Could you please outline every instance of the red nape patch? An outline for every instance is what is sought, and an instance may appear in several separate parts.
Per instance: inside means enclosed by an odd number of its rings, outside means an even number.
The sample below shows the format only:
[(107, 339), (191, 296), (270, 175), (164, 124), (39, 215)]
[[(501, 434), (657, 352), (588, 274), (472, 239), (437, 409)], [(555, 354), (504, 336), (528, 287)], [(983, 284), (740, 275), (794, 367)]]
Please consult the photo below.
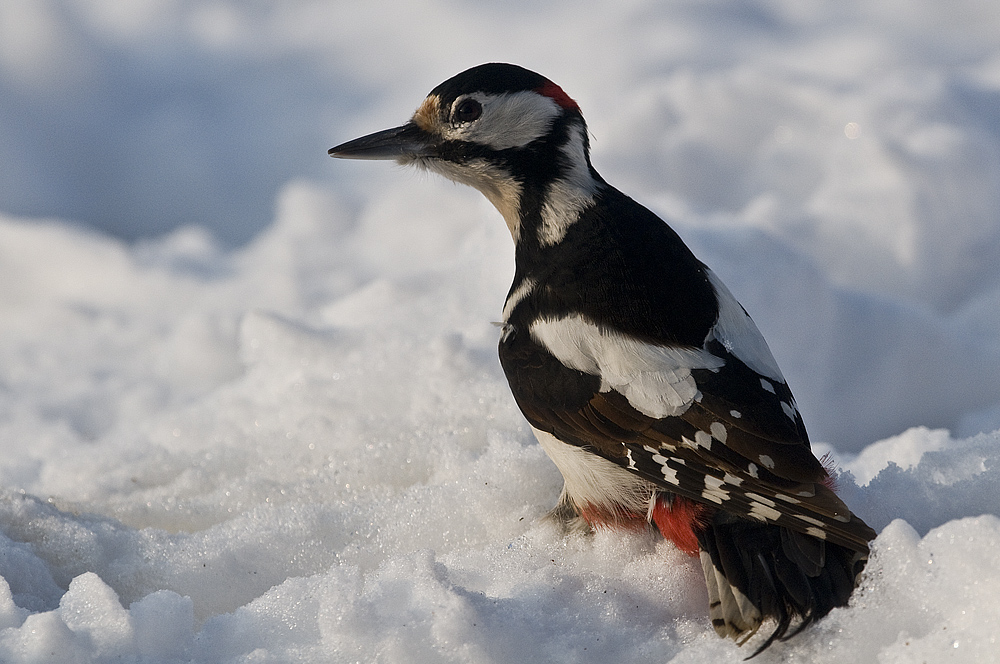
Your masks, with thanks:
[(838, 488), (837, 479), (839, 475), (839, 469), (831, 453), (828, 452), (819, 460), (826, 473), (826, 477), (820, 481), (823, 486), (832, 491), (836, 492)]
[(548, 81), (542, 86), (533, 90), (542, 95), (547, 96), (554, 100), (559, 106), (565, 109), (575, 110), (579, 111), (579, 105), (570, 97), (555, 83)]
[(698, 555), (699, 548), (696, 535), (696, 531), (704, 528), (706, 524), (705, 506), (695, 502), (676, 496), (669, 502), (665, 497), (659, 496), (652, 514), (652, 519), (665, 539), (672, 541), (682, 551), (692, 556)]

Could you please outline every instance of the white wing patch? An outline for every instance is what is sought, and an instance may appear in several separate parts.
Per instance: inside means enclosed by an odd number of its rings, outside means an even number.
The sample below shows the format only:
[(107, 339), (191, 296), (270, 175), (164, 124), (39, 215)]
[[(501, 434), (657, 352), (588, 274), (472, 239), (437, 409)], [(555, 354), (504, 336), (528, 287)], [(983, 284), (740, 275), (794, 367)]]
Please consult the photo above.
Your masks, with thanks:
[(712, 422), (709, 427), (712, 436), (724, 444), (726, 443), (728, 435), (725, 425), (720, 422)]
[(749, 512), (749, 516), (760, 521), (769, 522), (776, 522), (781, 516), (781, 512), (771, 507), (757, 503), (751, 503)]
[(654, 462), (660, 465), (662, 474), (667, 483), (673, 485), (678, 485), (679, 482), (676, 469), (670, 468), (668, 465), (669, 459), (659, 454), (655, 454), (651, 457)]
[(691, 373), (693, 369), (717, 370), (723, 366), (723, 360), (704, 350), (651, 345), (616, 331), (603, 329), (578, 314), (552, 320), (537, 320), (530, 327), (530, 336), (566, 366), (601, 378), (601, 392), (613, 389), (625, 396), (633, 407), (650, 417), (659, 418), (679, 415), (686, 411), (699, 392)]
[(725, 480), (707, 475), (704, 479), (704, 488), (701, 493), (703, 499), (719, 504), (730, 499), (729, 491), (722, 488)]
[(706, 267), (705, 272), (717, 296), (719, 311), (718, 321), (709, 332), (706, 342), (712, 339), (718, 340), (728, 351), (737, 357), (753, 370), (761, 375), (781, 383), (785, 381), (777, 364), (762, 335), (753, 321), (736, 299), (714, 272)]

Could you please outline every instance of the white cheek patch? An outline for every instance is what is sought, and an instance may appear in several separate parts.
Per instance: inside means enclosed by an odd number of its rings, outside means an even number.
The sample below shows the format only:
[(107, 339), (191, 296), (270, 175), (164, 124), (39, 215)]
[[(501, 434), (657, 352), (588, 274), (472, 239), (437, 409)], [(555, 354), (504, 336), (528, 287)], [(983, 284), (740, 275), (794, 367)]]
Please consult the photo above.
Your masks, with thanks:
[(692, 369), (717, 369), (724, 365), (723, 360), (703, 350), (651, 345), (612, 330), (602, 329), (579, 314), (552, 320), (538, 320), (531, 325), (530, 332), (532, 339), (543, 346), (566, 367), (601, 377), (603, 391), (614, 390), (625, 396), (631, 405), (639, 411), (651, 417), (660, 418), (679, 415), (686, 411), (699, 392), (691, 373)]
[(780, 383), (786, 382), (763, 337), (752, 320), (729, 290), (711, 270), (706, 268), (705, 272), (716, 293), (719, 309), (719, 317), (716, 324), (709, 333), (707, 340), (716, 339), (729, 351), (757, 373)]
[(531, 91), (513, 93), (494, 95), (475, 93), (458, 97), (452, 107), (468, 98), (479, 101), (483, 109), (482, 115), (475, 121), (455, 126), (446, 126), (441, 132), (446, 140), (459, 140), (482, 144), (497, 150), (501, 150), (525, 145), (544, 135), (562, 110), (553, 99)]

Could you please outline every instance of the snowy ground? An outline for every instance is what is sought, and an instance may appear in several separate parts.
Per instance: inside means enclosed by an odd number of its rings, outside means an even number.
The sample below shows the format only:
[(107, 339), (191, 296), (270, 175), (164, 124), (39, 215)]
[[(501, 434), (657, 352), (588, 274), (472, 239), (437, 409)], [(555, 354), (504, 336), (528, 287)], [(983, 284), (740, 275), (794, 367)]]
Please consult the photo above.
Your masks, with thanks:
[(1000, 495), (1000, 13), (994, 2), (746, 2), (508, 3), (505, 9), (449, 0), (378, 7), (375, 3), (146, 0), (4, 0), (0, 8), (0, 542), (0, 662), (736, 662), (748, 655), (710, 630), (701, 572), (668, 544), (642, 536), (563, 537), (540, 518), (555, 500), (560, 482), (512, 403), (495, 357), (496, 321), (513, 270), (510, 237), (496, 212), (475, 192), (388, 165), (328, 160), (329, 145), (404, 121), (430, 87), (468, 66), (491, 60), (515, 61), (552, 77), (579, 101), (591, 124), (595, 164), (607, 179), (662, 214), (731, 287), (762, 328), (797, 397), (819, 451), (835, 451), (845, 500), (880, 533), (864, 583), (851, 604), (755, 662), (998, 662)]

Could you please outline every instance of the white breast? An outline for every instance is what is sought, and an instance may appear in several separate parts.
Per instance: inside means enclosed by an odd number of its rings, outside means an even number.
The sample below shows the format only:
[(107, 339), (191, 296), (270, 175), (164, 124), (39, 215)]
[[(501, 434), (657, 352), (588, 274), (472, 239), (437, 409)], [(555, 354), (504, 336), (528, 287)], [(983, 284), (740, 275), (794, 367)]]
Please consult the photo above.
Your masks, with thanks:
[(647, 513), (649, 503), (655, 491), (655, 486), (606, 459), (579, 447), (562, 442), (552, 435), (531, 427), (541, 446), (558, 468), (564, 479), (564, 492), (578, 509), (592, 507), (609, 514), (624, 514), (643, 515)]

